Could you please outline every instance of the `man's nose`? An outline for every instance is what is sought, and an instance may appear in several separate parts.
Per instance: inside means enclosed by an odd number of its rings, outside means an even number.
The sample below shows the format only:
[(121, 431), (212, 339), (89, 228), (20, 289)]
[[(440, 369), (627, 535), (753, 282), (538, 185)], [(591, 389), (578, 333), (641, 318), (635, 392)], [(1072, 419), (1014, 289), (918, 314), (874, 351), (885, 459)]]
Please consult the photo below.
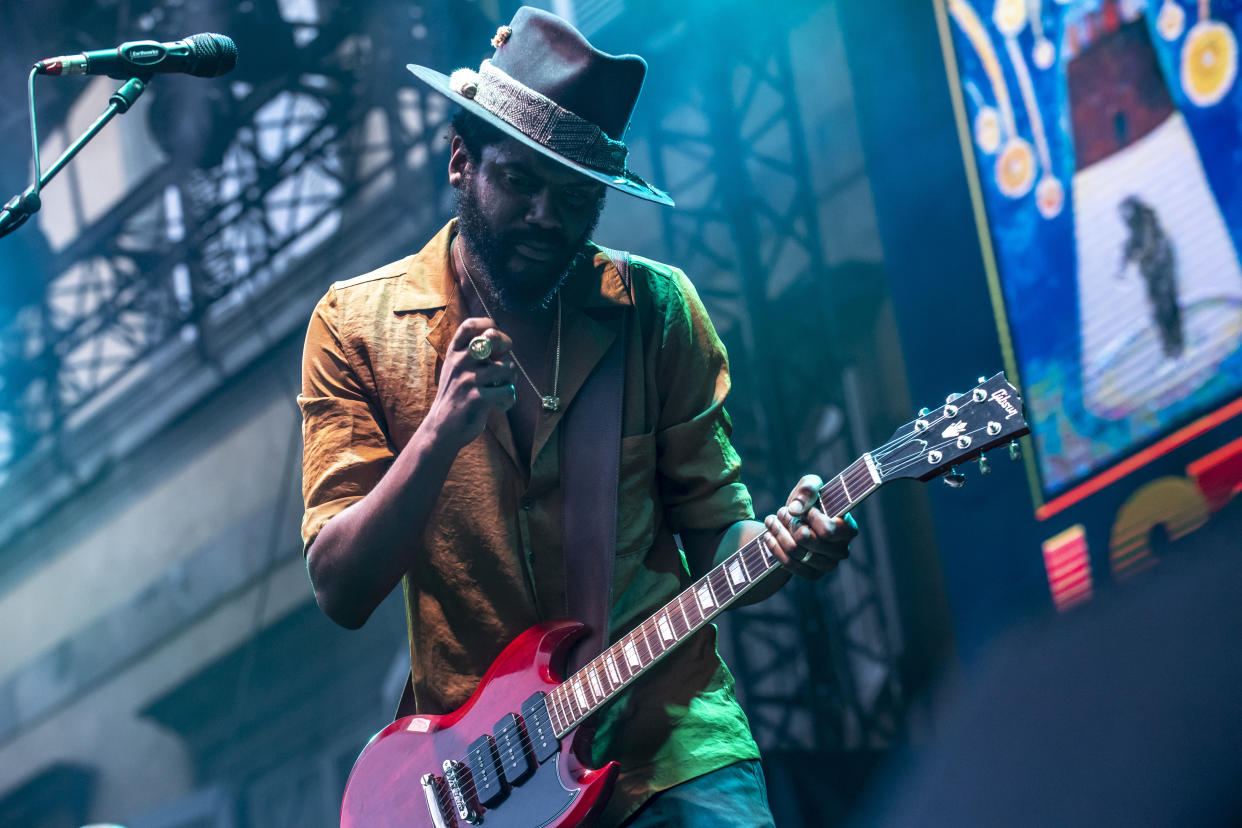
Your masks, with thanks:
[(546, 229), (555, 230), (560, 229), (562, 222), (557, 203), (550, 188), (542, 187), (530, 196), (526, 220), (530, 223)]

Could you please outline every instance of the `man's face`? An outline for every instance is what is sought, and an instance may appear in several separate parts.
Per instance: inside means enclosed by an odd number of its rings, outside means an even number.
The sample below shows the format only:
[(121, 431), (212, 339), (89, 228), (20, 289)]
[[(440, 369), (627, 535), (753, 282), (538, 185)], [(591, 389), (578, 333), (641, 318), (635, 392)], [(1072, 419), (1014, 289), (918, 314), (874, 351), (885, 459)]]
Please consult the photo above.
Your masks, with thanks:
[(473, 257), (485, 271), (473, 274), (480, 289), (507, 310), (524, 311), (547, 306), (596, 225), (603, 205), (603, 185), (568, 169), (513, 139), (482, 147), (480, 158), (470, 159), (459, 139), (454, 139), (449, 181), (456, 187), (460, 234)]

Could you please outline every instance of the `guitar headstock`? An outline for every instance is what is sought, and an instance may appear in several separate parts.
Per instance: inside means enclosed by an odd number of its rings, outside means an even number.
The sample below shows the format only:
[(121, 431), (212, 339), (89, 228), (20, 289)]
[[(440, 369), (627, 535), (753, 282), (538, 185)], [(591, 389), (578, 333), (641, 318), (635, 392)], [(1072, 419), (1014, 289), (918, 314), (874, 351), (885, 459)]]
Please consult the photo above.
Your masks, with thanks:
[[(1030, 432), (1023, 415), (1021, 396), (1000, 372), (988, 379), (980, 378), (978, 385), (966, 394), (950, 395), (945, 404), (936, 409), (922, 409), (918, 418), (897, 429), (889, 441), (871, 453), (882, 482), (900, 478), (911, 478), (925, 481), (949, 471), (946, 482), (959, 487), (964, 479), (952, 469), (955, 465), (972, 460), (988, 450), (1011, 443), (1010, 454), (1016, 460), (1018, 445), (1010, 442)], [(987, 473), (986, 461), (981, 460), (981, 471)]]

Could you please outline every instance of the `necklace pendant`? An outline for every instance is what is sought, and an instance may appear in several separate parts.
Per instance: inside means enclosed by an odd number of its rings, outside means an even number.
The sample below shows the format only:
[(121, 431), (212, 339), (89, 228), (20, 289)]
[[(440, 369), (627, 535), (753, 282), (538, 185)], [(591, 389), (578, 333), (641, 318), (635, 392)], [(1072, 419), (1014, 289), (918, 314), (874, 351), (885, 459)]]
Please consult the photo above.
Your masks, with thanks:
[(560, 400), (559, 396), (546, 395), (542, 397), (542, 408), (549, 411), (558, 411)]

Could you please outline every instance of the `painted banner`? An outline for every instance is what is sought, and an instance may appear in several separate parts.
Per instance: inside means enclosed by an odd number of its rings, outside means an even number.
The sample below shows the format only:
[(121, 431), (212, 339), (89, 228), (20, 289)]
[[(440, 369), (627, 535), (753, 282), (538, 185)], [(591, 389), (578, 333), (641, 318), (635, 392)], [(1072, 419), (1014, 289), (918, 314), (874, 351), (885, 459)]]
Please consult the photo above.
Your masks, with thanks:
[(1013, 357), (1033, 430), (1042, 497), (1055, 495), (1185, 422), (1238, 396), (1242, 381), (1242, 102), (1237, 76), (1242, 3), (1120, 0), (943, 0), (951, 33), (957, 83), (994, 260), (994, 292), (1003, 305), (1002, 337)]

